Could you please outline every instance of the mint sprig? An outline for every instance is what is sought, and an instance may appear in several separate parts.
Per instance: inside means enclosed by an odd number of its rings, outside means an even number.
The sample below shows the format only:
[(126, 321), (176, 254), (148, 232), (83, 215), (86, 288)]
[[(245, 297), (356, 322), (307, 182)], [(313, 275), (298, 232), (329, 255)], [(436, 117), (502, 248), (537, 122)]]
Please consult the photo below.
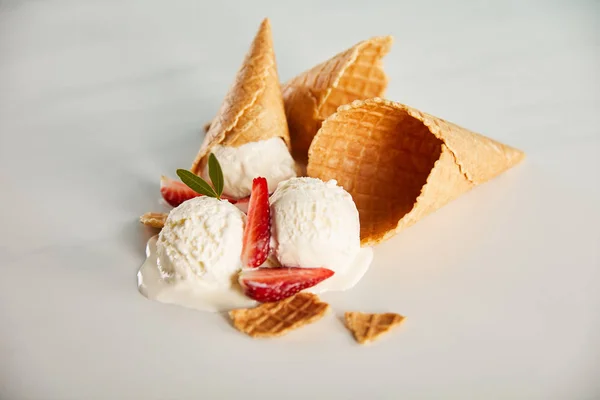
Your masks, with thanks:
[(178, 169), (176, 172), (181, 181), (197, 193), (210, 197), (216, 198), (220, 200), (224, 187), (224, 179), (221, 167), (216, 157), (211, 153), (208, 160), (209, 176), (213, 186), (212, 186), (201, 177), (185, 169)]

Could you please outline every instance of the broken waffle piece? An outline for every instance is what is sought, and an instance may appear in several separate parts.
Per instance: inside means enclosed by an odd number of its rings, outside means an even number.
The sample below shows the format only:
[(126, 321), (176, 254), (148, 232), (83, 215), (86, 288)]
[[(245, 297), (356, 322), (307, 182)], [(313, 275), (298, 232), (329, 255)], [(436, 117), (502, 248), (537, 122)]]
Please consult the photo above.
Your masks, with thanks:
[(346, 326), (352, 333), (357, 342), (361, 344), (367, 344), (377, 339), (383, 334), (389, 331), (394, 327), (402, 323), (405, 318), (404, 316), (394, 313), (371, 314), (359, 312), (345, 312), (345, 322)]
[(229, 312), (234, 327), (240, 331), (252, 337), (275, 337), (284, 335), (290, 331), (311, 323), (315, 322), (323, 317), (329, 311), (329, 304), (320, 301), (317, 295), (309, 293), (300, 293), (296, 295), (277, 302), (269, 303), (265, 303), (255, 308), (234, 310)]
[(155, 228), (162, 229), (169, 214), (165, 213), (148, 212), (144, 214), (140, 217), (140, 222), (145, 225), (151, 227)]

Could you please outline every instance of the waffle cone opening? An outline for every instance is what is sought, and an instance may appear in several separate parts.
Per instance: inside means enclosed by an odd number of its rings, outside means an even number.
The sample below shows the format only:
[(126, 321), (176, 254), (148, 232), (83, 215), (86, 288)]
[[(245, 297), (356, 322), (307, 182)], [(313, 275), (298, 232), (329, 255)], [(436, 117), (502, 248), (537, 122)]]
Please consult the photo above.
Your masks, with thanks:
[(382, 99), (376, 98), (356, 102), (343, 106), (323, 122), (309, 149), (308, 175), (324, 180), (335, 179), (352, 195), (359, 211), (361, 227), (361, 244), (372, 245), (387, 239), (400, 230), (409, 226), (477, 185), (490, 179), (518, 163), (525, 156), (521, 151), (405, 105)]
[[(320, 132), (319, 139), (311, 149), (311, 160), (308, 171), (309, 176), (318, 176), (322, 179), (335, 179), (351, 194), (360, 212), (361, 237), (381, 236), (391, 230), (395, 229), (399, 221), (412, 210), (436, 162), (440, 158), (443, 142), (432, 134), (422, 122), (409, 115), (406, 109), (383, 118), (366, 112), (356, 113), (350, 121), (331, 121), (324, 125)], [(321, 154), (325, 149), (329, 150), (327, 155)], [(313, 157), (320, 153), (318, 161)]]

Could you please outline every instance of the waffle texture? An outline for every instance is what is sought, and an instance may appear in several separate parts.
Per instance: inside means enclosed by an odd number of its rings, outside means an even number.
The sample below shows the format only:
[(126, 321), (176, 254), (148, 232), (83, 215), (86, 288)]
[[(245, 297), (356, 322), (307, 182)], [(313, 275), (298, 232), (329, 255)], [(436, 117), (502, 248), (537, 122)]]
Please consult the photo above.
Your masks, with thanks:
[(382, 59), (390, 50), (393, 40), (391, 36), (373, 38), (359, 43), (345, 51), (301, 74), (284, 84), (282, 88), (285, 107), (292, 143), (292, 150), (294, 157), (302, 161), (306, 161), (308, 150), (314, 136), (320, 127), (323, 120), (336, 111), (339, 106), (347, 104), (355, 100), (383, 96), (387, 85), (388, 79), (383, 69)]
[(394, 313), (370, 314), (359, 312), (345, 312), (345, 325), (352, 333), (357, 342), (361, 344), (367, 344), (379, 338), (380, 336), (389, 331), (394, 327), (402, 323), (405, 318), (404, 316)]
[(265, 303), (255, 308), (234, 310), (229, 313), (235, 328), (242, 332), (247, 334), (252, 337), (271, 337), (282, 336), (290, 331), (314, 322), (322, 318), (329, 311), (329, 304), (321, 302), (317, 295), (309, 293), (300, 293), (278, 302), (270, 303)]
[(269, 139), (273, 137), (281, 137), (289, 147), (290, 141), (283, 103), (273, 47), (271, 29), (269, 19), (264, 19), (238, 73), (233, 84), (229, 90), (217, 115), (211, 122), (200, 149), (190, 171), (197, 174), (204, 168), (207, 156), (215, 145), (219, 144), (227, 146), (238, 147), (246, 143)]
[(366, 246), (377, 244), (419, 220), (475, 186), (492, 178), (520, 162), (525, 157), (523, 152), (408, 106), (383, 99), (376, 98), (351, 103), (341, 107), (323, 123), (310, 148), (307, 175), (325, 180), (334, 179), (352, 195), (359, 211), (361, 227), (361, 245)]

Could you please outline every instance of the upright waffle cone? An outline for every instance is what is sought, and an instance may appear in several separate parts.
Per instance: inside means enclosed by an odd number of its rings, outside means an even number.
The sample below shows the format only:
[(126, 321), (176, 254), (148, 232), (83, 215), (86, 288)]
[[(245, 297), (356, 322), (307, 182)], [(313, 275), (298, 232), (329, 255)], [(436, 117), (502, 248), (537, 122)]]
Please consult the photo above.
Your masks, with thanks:
[(191, 171), (198, 174), (204, 166), (206, 157), (214, 146), (218, 144), (235, 147), (251, 142), (269, 139), (275, 137), (280, 137), (289, 145), (290, 141), (276, 65), (269, 20), (265, 19), (262, 23), (246, 57), (216, 117), (212, 122), (202, 145), (192, 166)]
[(325, 180), (334, 179), (352, 195), (359, 211), (361, 227), (361, 241), (363, 245), (372, 245), (387, 239), (397, 232), (411, 225), (473, 187), (492, 178), (518, 163), (525, 157), (523, 152), (402, 104), (376, 98), (352, 103), (342, 107), (325, 121), (314, 139), (309, 151), (308, 175)]
[(293, 156), (300, 160), (306, 160), (308, 150), (314, 136), (320, 127), (323, 120), (335, 112), (338, 107), (357, 100), (383, 96), (387, 83), (387, 77), (383, 70), (382, 59), (389, 51), (393, 40), (391, 36), (372, 38), (362, 42), (303, 73), (284, 84), (282, 88), (286, 112), (292, 143)]

